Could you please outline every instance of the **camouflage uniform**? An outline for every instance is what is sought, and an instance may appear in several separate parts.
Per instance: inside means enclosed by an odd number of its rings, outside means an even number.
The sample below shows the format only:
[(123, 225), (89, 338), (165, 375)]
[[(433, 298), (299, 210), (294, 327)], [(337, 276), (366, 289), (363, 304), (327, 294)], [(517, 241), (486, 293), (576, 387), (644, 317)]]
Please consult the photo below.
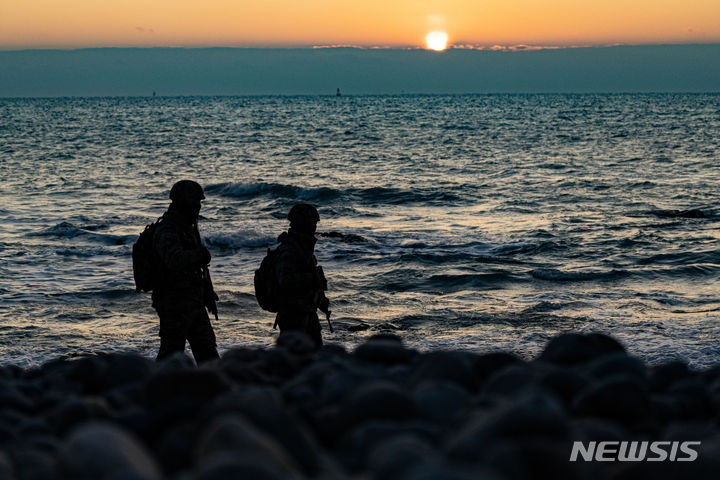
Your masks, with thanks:
[(281, 303), (276, 319), (281, 331), (294, 330), (302, 331), (310, 336), (318, 349), (322, 344), (321, 328), (317, 313), (317, 309), (323, 301), (327, 302), (324, 292), (324, 280), (317, 268), (317, 261), (313, 252), (316, 239), (313, 235), (295, 232), (292, 228), (288, 232), (281, 234), (278, 238), (280, 245), (277, 249), (279, 254), (276, 264), (276, 275)]
[(162, 218), (154, 234), (153, 245), (159, 257), (157, 285), (152, 294), (153, 305), (160, 318), (160, 332), (161, 344), (157, 357), (158, 361), (176, 352), (184, 352), (186, 339), (188, 340), (197, 363), (218, 358), (215, 335), (206, 310), (208, 296), (214, 294), (203, 274), (203, 267), (209, 259), (209, 254), (201, 243), (196, 224), (188, 221), (177, 208), (172, 205)]

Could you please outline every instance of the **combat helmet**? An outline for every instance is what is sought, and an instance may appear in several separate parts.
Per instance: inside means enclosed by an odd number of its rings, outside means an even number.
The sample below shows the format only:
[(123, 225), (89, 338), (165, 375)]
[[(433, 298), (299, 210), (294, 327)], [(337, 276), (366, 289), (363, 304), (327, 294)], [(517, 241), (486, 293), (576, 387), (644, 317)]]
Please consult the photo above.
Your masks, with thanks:
[(191, 180), (181, 180), (174, 184), (170, 191), (170, 195), (169, 196), (172, 202), (180, 206), (187, 206), (192, 205), (206, 198), (205, 197), (202, 187), (196, 182)]
[(303, 225), (316, 224), (320, 219), (317, 209), (312, 205), (304, 203), (299, 203), (292, 207), (287, 217), (291, 224), (292, 225)]

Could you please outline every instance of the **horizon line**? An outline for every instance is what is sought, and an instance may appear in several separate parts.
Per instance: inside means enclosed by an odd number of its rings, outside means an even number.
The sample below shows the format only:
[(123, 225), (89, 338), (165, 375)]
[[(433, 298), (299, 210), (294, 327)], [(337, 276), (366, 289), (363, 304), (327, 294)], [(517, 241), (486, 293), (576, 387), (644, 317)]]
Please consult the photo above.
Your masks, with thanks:
[[(404, 97), (427, 96), (548, 96), (552, 95), (565, 96), (589, 96), (593, 95), (612, 96), (635, 95), (720, 95), (720, 90), (710, 91), (669, 91), (653, 91), (599, 92), (493, 92), (435, 93), (422, 92), (414, 93), (343, 93), (339, 98), (356, 97)], [(30, 96), (0, 96), (0, 100), (47, 100), (70, 99), (169, 99), (192, 98), (250, 98), (273, 97), (321, 97), (338, 98), (337, 93), (258, 93), (260, 94), (214, 95), (197, 94), (177, 95), (90, 95)]]
[(441, 54), (446, 51), (454, 50), (492, 52), (523, 52), (549, 50), (594, 49), (624, 47), (703, 46), (720, 45), (720, 40), (708, 42), (632, 43), (586, 44), (552, 45), (537, 45), (521, 43), (504, 45), (500, 44), (477, 44), (458, 42), (451, 44), (443, 51), (436, 51), (420, 46), (369, 46), (350, 44), (345, 44), (289, 46), (225, 46), (221, 45), (203, 46), (173, 46), (169, 45), (139, 46), (98, 46), (54, 47), (5, 48), (0, 46), (0, 52), (58, 51), (68, 52), (86, 50), (148, 50), (152, 49), (185, 50), (205, 50), (218, 49), (241, 50), (319, 50), (350, 49), (374, 51), (379, 50), (411, 51), (418, 50)]

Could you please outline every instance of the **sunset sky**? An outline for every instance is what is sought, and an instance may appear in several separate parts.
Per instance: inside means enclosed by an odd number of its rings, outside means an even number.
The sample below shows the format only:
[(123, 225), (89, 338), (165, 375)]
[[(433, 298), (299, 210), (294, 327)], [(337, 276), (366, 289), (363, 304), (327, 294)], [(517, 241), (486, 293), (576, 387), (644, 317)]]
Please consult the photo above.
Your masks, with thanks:
[(340, 45), (399, 47), (424, 47), (426, 34), (431, 31), (447, 32), (450, 44), (486, 47), (501, 45), (579, 46), (623, 44), (706, 43), (720, 42), (720, 1), (716, 0), (517, 0), (510, 2), (503, 0), (435, 0), (263, 0), (0, 0), (0, 49), (71, 48), (117, 46), (173, 46), (294, 47)]

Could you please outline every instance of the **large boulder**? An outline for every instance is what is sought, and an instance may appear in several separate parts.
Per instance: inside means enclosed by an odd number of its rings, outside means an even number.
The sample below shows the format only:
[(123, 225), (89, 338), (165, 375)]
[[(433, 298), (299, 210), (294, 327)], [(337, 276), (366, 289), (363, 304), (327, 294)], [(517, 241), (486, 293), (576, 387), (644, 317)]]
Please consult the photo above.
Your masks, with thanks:
[(611, 337), (600, 333), (581, 334), (575, 333), (566, 333), (555, 337), (550, 340), (539, 357), (539, 360), (546, 362), (564, 365), (573, 365), (585, 363), (603, 356), (615, 353), (624, 353), (625, 349), (618, 341)]
[(161, 478), (160, 471), (154, 460), (143, 445), (129, 433), (114, 425), (101, 423), (88, 423), (71, 432), (65, 441), (59, 453), (59, 462), (65, 478), (76, 480), (106, 480), (115, 475), (121, 474), (144, 480), (153, 480)]
[(289, 478), (299, 474), (300, 470), (285, 450), (276, 440), (259, 430), (244, 418), (238, 415), (221, 415), (212, 420), (202, 433), (196, 444), (195, 453), (195, 467), (202, 469), (204, 465), (214, 462), (215, 457), (231, 455), (239, 456), (243, 455), (253, 459), (259, 465), (271, 466), (273, 471), (282, 471)]

